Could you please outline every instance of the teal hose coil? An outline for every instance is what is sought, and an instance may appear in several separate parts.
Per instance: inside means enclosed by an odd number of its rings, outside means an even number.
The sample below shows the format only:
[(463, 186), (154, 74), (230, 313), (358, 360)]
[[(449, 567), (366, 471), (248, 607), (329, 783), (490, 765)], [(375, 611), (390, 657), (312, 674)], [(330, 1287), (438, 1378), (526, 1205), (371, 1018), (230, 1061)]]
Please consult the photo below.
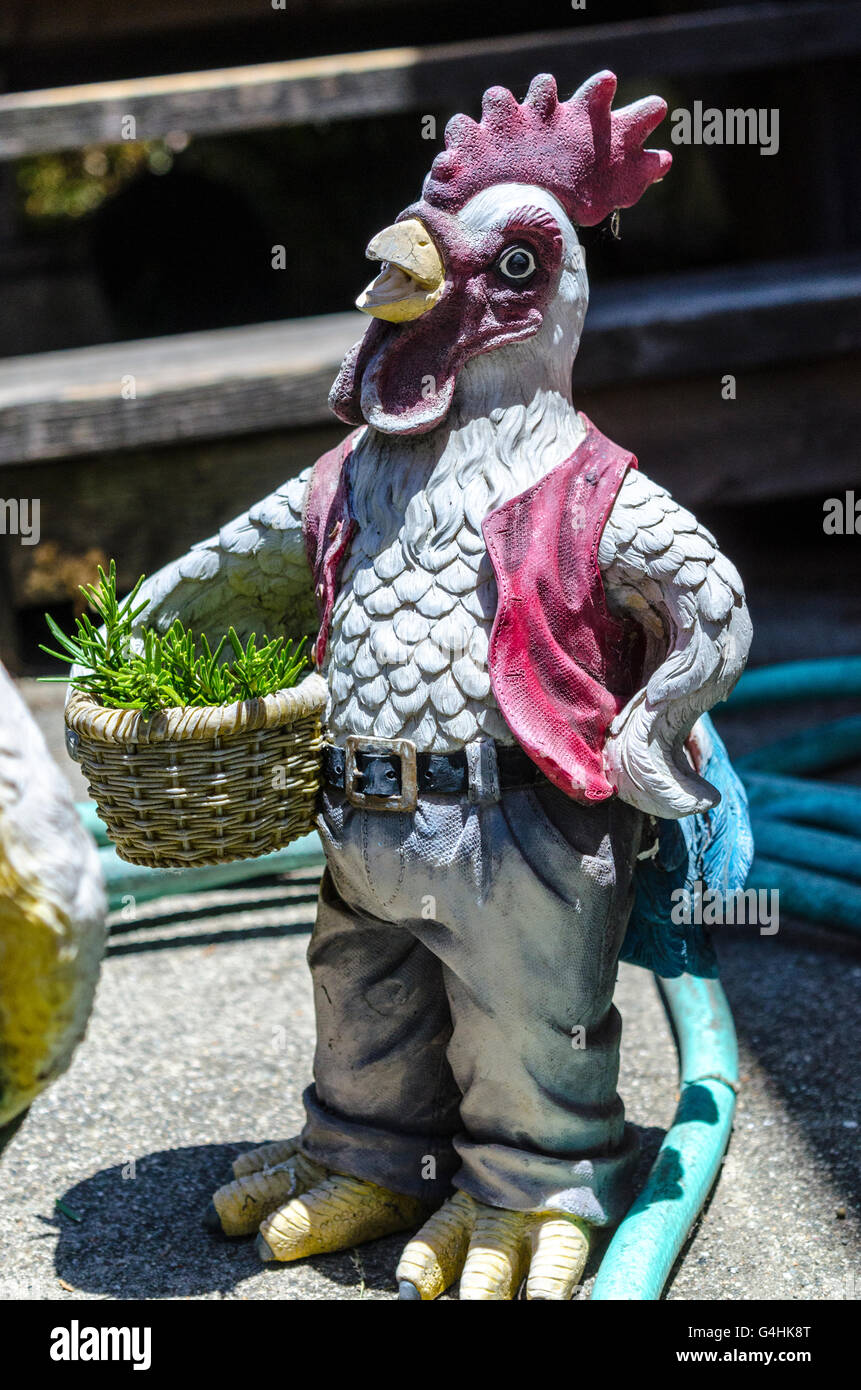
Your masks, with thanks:
[(744, 770), (744, 782), (752, 815), (783, 822), (802, 823), (833, 829), (844, 834), (861, 823), (861, 788), (841, 784), (802, 779)]
[(744, 673), (723, 708), (731, 711), (771, 705), (778, 702), (852, 697), (861, 695), (861, 655), (835, 658), (806, 660), (775, 664), (750, 670)]
[[(861, 787), (812, 779), (805, 775), (832, 769), (861, 758), (861, 715), (854, 714), (766, 744), (735, 760), (736, 768), (744, 782), (749, 801), (756, 851), (747, 886), (752, 889), (778, 892), (781, 911), (856, 936), (861, 932)], [(861, 656), (784, 663), (745, 673), (724, 707), (728, 713), (781, 702), (839, 699), (861, 695)]]
[[(731, 1011), (720, 983), (686, 976), (657, 982), (677, 1036), (680, 1060), (680, 1101), (645, 1186), (609, 1243), (593, 1287), (592, 1300), (657, 1300), (718, 1175), (731, 1133), (738, 1079), (737, 1043)], [(851, 716), (764, 746), (734, 762), (748, 793), (757, 852), (746, 887), (778, 891), (784, 910), (813, 921), (861, 933), (861, 842), (855, 833), (861, 821), (861, 788), (785, 775), (821, 771), (861, 756), (861, 716)], [(788, 663), (746, 672), (724, 708), (731, 712), (783, 702), (861, 696), (861, 656)]]
[[(119, 857), (112, 845), (108, 844), (105, 830), (105, 841), (99, 845), (99, 856), (106, 884), (110, 911), (117, 911), (126, 906), (130, 900), (139, 903), (175, 895), (209, 891), (264, 877), (300, 870), (322, 870), (324, 859), (322, 846), (316, 831), (294, 841), (284, 849), (269, 854), (219, 865), (196, 868), (168, 869), (147, 868), (128, 863)], [(88, 819), (92, 828), (92, 814)]]
[(591, 1301), (656, 1301), (717, 1177), (730, 1136), (735, 1109), (738, 1078), (738, 1056), (735, 1029), (726, 997), (719, 981), (684, 976), (658, 982), (676, 1036), (680, 1067), (680, 1098), (673, 1120), (642, 1190), (615, 1233), (605, 1253), (591, 1293)]

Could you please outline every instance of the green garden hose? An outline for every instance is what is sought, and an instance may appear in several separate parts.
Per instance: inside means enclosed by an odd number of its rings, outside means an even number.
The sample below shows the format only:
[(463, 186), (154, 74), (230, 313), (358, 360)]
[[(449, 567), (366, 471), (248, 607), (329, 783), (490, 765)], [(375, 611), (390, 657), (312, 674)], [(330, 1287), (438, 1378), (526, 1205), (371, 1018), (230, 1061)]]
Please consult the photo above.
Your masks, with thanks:
[(718, 1174), (729, 1139), (735, 1107), (738, 1076), (738, 1057), (735, 1031), (729, 1006), (719, 981), (685, 976), (658, 982), (675, 1034), (679, 1053), (680, 1097), (675, 1116), (641, 1192), (618, 1228), (603, 1257), (591, 1295), (592, 1301), (659, 1299), (667, 1279)]

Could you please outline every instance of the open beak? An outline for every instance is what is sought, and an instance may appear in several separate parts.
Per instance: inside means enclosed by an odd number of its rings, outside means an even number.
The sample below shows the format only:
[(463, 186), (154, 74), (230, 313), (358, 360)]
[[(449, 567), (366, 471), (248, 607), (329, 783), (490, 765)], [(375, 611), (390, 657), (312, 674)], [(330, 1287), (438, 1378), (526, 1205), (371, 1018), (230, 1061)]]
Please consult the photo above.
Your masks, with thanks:
[(397, 323), (416, 319), (432, 308), (441, 296), (445, 281), (444, 265), (427, 229), (419, 219), (411, 218), (387, 227), (373, 238), (366, 249), (366, 257), (383, 263), (381, 271), (356, 300), (356, 306), (369, 315)]

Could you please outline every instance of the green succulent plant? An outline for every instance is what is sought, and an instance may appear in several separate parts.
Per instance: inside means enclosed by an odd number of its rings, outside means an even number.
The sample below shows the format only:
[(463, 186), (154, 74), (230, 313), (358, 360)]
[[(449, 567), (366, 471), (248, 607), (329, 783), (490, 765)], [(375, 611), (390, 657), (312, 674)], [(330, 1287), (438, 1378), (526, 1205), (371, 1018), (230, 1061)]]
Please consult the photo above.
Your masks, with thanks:
[[(97, 627), (86, 612), (76, 619), (76, 635), (67, 636), (49, 614), (44, 617), (60, 651), (41, 644), (41, 651), (63, 662), (83, 669), (71, 679), (72, 688), (83, 691), (107, 708), (136, 709), (151, 713), (167, 708), (217, 706), (268, 695), (294, 686), (308, 663), (303, 649), (305, 638), (295, 647), (290, 639), (262, 637), (260, 647), (253, 633), (244, 645), (232, 626), (213, 650), (205, 633), (196, 636), (177, 619), (163, 635), (138, 623), (149, 602), (136, 603), (144, 575), (121, 603), (116, 596), (116, 565), (112, 559), (107, 572), (99, 565), (99, 584), (78, 586), (100, 623)], [(49, 681), (67, 681), (68, 677), (42, 677)], [(224, 659), (226, 646), (233, 654)]]

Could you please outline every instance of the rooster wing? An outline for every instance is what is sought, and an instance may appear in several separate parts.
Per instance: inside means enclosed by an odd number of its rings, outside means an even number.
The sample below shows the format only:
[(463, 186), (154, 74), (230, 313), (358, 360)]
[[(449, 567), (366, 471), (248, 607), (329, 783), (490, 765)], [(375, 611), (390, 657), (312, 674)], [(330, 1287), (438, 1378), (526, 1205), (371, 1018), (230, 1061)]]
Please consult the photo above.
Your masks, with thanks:
[(718, 802), (720, 793), (695, 772), (684, 747), (697, 718), (729, 694), (747, 662), (752, 633), (742, 582), (733, 564), (721, 553), (713, 536), (663, 488), (633, 469), (626, 476), (604, 530), (597, 555), (609, 605), (613, 611), (636, 619), (644, 628), (654, 658), (651, 677), (613, 720), (605, 749), (606, 774), (623, 801), (660, 818), (675, 819), (708, 809)]

